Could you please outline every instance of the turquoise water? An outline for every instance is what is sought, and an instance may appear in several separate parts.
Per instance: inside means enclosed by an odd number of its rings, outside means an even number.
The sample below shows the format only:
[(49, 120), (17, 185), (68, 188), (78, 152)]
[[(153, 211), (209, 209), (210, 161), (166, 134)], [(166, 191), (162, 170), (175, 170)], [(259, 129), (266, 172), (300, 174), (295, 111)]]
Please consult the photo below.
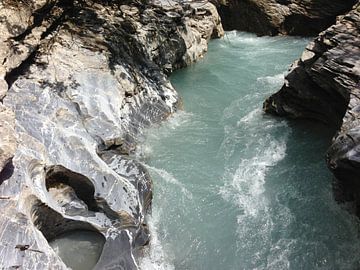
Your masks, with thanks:
[(324, 154), (334, 132), (322, 125), (298, 121), (292, 122), (263, 114), (261, 108), (265, 98), (279, 89), (283, 82), (283, 75), (295, 59), (299, 57), (309, 40), (299, 38), (279, 37), (260, 37), (238, 32), (229, 32), (224, 39), (211, 41), (207, 56), (196, 64), (173, 74), (170, 79), (184, 100), (184, 110), (178, 112), (167, 122), (150, 130), (139, 152), (154, 179), (153, 214), (148, 218), (152, 235), (151, 244), (140, 264), (142, 270), (161, 269), (192, 269), (196, 270), (249, 269), (360, 269), (360, 253), (359, 226), (357, 220), (334, 202), (331, 189), (331, 177), (324, 162)]

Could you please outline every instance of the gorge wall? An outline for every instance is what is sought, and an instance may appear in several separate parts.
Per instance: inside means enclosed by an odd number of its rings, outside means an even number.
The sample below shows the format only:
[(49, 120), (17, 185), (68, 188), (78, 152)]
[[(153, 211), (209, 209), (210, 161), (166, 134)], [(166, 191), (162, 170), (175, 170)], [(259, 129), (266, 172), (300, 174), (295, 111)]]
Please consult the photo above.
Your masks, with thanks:
[(219, 13), (222, 19), (222, 23), (225, 30), (237, 30), (253, 32), (259, 35), (274, 35), (281, 34), (288, 35), (315, 36), (320, 32), (335, 23), (336, 17), (338, 15), (344, 14), (351, 9), (353, 5), (358, 1), (354, 0), (335, 0), (331, 1), (327, 0), (212, 0), (218, 7)]
[(323, 0), (213, 0), (219, 11), (223, 25), (226, 30), (234, 29), (253, 32), (259, 35), (288, 35), (315, 36), (322, 31), (316, 39), (308, 45), (301, 58), (293, 64), (291, 69), (286, 77), (284, 85), (280, 91), (268, 99), (264, 104), (265, 111), (273, 114), (295, 118), (306, 118), (318, 120), (340, 129), (336, 135), (326, 157), (327, 164), (337, 180), (334, 185), (336, 199), (340, 201), (351, 201), (356, 202), (354, 211), (360, 217), (360, 120), (359, 111), (360, 85), (359, 81), (360, 71), (360, 5), (358, 0), (337, 0), (333, 1)]
[(190, 64), (203, 56), (207, 49), (207, 42), (212, 37), (220, 37), (223, 32), (216, 9), (211, 3), (180, 4), (172, 1), (155, 1), (151, 2), (104, 0), (0, 0), (0, 208), (0, 264), (3, 269), (67, 269), (64, 264), (50, 247), (48, 242), (67, 231), (86, 230), (100, 233), (104, 238), (104, 248), (95, 269), (137, 269), (136, 258), (141, 249), (149, 240), (149, 233), (146, 225), (145, 214), (151, 208), (152, 190), (151, 180), (146, 170), (131, 156), (144, 129), (166, 118), (180, 106), (179, 98), (166, 76), (174, 70)]
[(335, 184), (335, 193), (337, 200), (355, 202), (353, 211), (360, 217), (360, 4), (356, 4), (351, 12), (343, 16), (338, 17), (337, 23), (323, 32), (312, 42), (307, 46), (300, 59), (293, 64), (289, 73), (285, 79), (285, 83), (279, 92), (270, 97), (264, 104), (264, 111), (277, 115), (295, 118), (304, 118), (315, 119), (333, 126), (339, 130), (335, 136), (327, 154), (326, 161), (329, 168), (333, 173), (336, 179)]

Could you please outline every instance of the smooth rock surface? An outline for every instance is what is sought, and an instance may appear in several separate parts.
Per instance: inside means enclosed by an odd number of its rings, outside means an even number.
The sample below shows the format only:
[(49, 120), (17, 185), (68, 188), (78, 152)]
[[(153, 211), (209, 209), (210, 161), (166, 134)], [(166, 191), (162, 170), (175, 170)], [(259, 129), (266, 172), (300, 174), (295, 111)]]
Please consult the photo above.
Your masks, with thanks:
[(20, 2), (8, 0), (2, 0), (0, 30), (2, 41), (0, 51), (1, 60), (0, 73), (1, 98), (3, 103), (0, 115), (0, 125), (5, 125), (5, 129), (0, 130), (1, 138), (0, 151), (6, 151), (6, 156), (1, 156), (1, 166), (13, 158), (1, 173), (6, 175), (0, 187), (0, 231), (0, 265), (2, 269), (67, 269), (65, 265), (50, 246), (48, 242), (65, 233), (77, 230), (88, 230), (101, 233), (106, 239), (103, 250), (95, 269), (137, 269), (136, 255), (143, 245), (147, 244), (150, 236), (144, 216), (151, 206), (152, 190), (151, 180), (145, 169), (131, 157), (138, 140), (145, 128), (166, 118), (180, 106), (179, 97), (167, 78), (167, 73), (190, 64), (203, 56), (207, 49), (207, 42), (212, 37), (219, 37), (224, 33), (215, 7), (211, 4), (181, 4), (174, 2), (131, 3), (116, 1), (73, 1), (59, 0), (47, 1), (37, 0)]
[(12, 165), (11, 160), (15, 153), (17, 144), (15, 134), (15, 116), (13, 112), (8, 108), (0, 103), (0, 185), (4, 181), (6, 176), (6, 172), (1, 173), (3, 169), (6, 165), (10, 168)]
[(296, 118), (309, 118), (321, 121), (337, 127), (339, 131), (335, 136), (327, 154), (327, 164), (337, 179), (335, 189), (337, 199), (341, 201), (356, 201), (356, 214), (360, 216), (360, 89), (360, 5), (358, 4), (352, 11), (344, 16), (339, 17), (337, 23), (323, 32), (312, 42), (308, 45), (301, 58), (294, 63), (281, 90), (269, 98), (264, 104), (265, 112)]
[(314, 36), (328, 27), (335, 23), (337, 15), (344, 14), (351, 9), (353, 5), (358, 1), (354, 0), (224, 0), (212, 0), (218, 7), (225, 30), (231, 30), (235, 29), (245, 31), (253, 32), (259, 35), (275, 35), (279, 34), (309, 36)]

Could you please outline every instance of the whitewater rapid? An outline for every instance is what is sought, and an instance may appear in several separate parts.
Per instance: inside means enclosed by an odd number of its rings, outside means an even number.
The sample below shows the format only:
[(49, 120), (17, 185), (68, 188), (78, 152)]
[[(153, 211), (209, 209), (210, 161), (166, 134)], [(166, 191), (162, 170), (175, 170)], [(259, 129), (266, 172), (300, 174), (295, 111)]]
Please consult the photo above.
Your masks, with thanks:
[(331, 186), (331, 176), (324, 163), (324, 154), (333, 132), (320, 124), (304, 122), (293, 122), (265, 115), (262, 111), (262, 103), (266, 97), (279, 89), (284, 81), (284, 76), (292, 61), (298, 57), (308, 41), (300, 38), (278, 37), (259, 37), (249, 34), (234, 31), (227, 33), (224, 39), (211, 42), (208, 55), (200, 62), (186, 69), (177, 72), (170, 78), (184, 100), (184, 109), (176, 113), (165, 123), (150, 130), (138, 150), (138, 154), (154, 180), (154, 197), (153, 210), (148, 220), (152, 237), (149, 248), (144, 250), (144, 257), (139, 263), (142, 270), (204, 269), (209, 270), (228, 269), (359, 269), (357, 259), (360, 255), (359, 222), (333, 201)]

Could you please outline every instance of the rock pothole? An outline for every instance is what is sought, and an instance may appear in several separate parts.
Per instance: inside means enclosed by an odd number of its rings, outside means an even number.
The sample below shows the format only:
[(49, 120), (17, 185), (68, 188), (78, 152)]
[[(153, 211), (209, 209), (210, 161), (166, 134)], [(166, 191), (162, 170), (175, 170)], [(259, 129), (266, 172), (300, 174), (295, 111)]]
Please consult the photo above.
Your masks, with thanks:
[(79, 230), (75, 230), (63, 234), (52, 240), (49, 244), (67, 266), (74, 270), (86, 270), (93, 269), (97, 263), (100, 257), (106, 240), (102, 234), (93, 231)]
[(59, 204), (60, 206), (65, 208), (66, 214), (79, 214), (85, 212), (89, 210), (94, 212), (98, 210), (97, 204), (94, 196), (95, 192), (95, 188), (91, 181), (86, 177), (78, 173), (72, 171), (60, 165), (54, 165), (46, 168), (46, 188), (47, 190)]
[(34, 196), (29, 197), (29, 203), (32, 205), (31, 210), (31, 215), (33, 223), (37, 229), (39, 229), (55, 252), (67, 266), (74, 270), (92, 269), (98, 261), (101, 255), (106, 239), (103, 234), (98, 231), (95, 227), (87, 222), (69, 219), (64, 217), (41, 201)]

